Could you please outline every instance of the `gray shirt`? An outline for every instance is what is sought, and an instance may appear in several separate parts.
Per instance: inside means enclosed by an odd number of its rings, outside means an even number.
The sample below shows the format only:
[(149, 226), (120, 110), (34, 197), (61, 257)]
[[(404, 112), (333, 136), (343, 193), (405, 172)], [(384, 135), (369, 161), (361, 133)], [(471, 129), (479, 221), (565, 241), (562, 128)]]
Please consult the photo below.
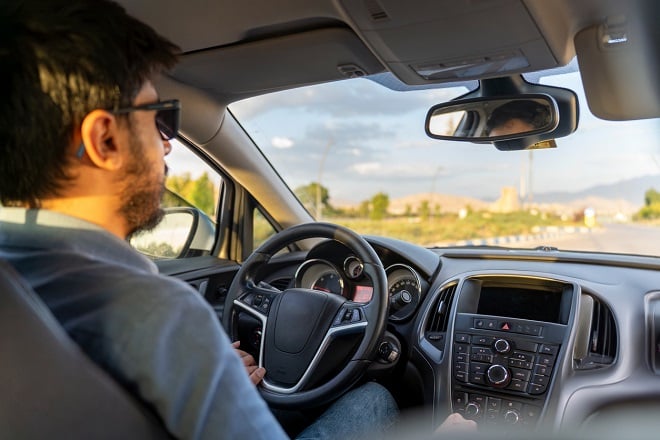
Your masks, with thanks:
[(180, 438), (202, 438), (271, 439), (287, 437), (250, 381), (241, 361), (235, 353), (212, 308), (186, 283), (174, 278), (159, 275), (154, 263), (135, 251), (126, 243), (103, 229), (82, 220), (45, 210), (26, 210), (18, 208), (0, 208), (0, 258), (9, 261), (34, 289), (68, 333), (81, 347), (86, 354), (126, 388), (155, 410), (171, 433)]

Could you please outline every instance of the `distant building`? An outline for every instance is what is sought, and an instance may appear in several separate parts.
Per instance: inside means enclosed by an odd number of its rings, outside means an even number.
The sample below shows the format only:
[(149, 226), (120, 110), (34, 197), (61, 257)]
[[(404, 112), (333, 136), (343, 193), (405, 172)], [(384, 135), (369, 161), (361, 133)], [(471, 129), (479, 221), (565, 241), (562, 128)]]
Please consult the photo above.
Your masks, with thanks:
[(501, 194), (498, 200), (491, 204), (490, 209), (493, 212), (501, 213), (505, 213), (517, 211), (521, 209), (517, 188), (513, 187), (502, 187), (501, 190)]

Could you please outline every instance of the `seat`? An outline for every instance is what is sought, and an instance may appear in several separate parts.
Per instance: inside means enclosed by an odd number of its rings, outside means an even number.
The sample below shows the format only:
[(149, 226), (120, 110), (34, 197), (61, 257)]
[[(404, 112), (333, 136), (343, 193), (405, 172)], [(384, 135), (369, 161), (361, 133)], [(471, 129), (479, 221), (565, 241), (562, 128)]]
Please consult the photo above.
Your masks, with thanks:
[(171, 438), (154, 415), (126, 392), (88, 358), (69, 337), (35, 293), (7, 262), (0, 260), (0, 379), (0, 433), (3, 438), (31, 439), (46, 438), (91, 439), (154, 439)]

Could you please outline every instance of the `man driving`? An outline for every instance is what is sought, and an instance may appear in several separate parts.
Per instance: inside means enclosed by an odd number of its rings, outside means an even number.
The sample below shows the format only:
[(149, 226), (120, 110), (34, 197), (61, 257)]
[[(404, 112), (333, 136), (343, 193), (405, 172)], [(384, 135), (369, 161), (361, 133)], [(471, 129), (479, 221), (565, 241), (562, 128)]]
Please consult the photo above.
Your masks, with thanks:
[[(178, 438), (208, 438), (275, 439), (288, 437), (254, 387), (265, 373), (232, 344), (211, 308), (186, 282), (159, 274), (154, 263), (131, 248), (125, 240), (134, 233), (157, 225), (163, 214), (160, 203), (167, 171), (165, 159), (171, 148), (169, 141), (177, 135), (180, 106), (177, 100), (161, 101), (151, 80), (174, 65), (178, 48), (144, 24), (127, 15), (119, 5), (103, 0), (8, 0), (0, 5), (0, 85), (3, 97), (0, 108), (0, 256), (9, 262), (29, 283), (64, 328), (87, 355), (159, 416), (168, 431)], [(380, 385), (370, 383), (344, 396), (301, 434), (299, 438), (357, 438), (385, 431), (397, 418), (398, 410), (392, 396)]]

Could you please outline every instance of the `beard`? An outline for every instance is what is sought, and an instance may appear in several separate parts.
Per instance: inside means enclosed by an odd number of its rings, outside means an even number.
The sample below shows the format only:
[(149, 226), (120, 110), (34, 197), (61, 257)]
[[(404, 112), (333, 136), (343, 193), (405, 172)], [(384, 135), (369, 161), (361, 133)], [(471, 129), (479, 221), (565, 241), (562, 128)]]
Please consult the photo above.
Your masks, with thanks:
[[(122, 193), (122, 202), (119, 212), (126, 224), (128, 232), (127, 237), (128, 239), (137, 233), (153, 229), (160, 223), (164, 216), (164, 212), (161, 206), (161, 200), (165, 190), (164, 180), (167, 173), (166, 165), (162, 177), (156, 173), (152, 166), (143, 162), (134, 161), (126, 170), (122, 178), (124, 187)], [(130, 147), (135, 158), (141, 157), (142, 147), (138, 144), (137, 137), (133, 137)]]

